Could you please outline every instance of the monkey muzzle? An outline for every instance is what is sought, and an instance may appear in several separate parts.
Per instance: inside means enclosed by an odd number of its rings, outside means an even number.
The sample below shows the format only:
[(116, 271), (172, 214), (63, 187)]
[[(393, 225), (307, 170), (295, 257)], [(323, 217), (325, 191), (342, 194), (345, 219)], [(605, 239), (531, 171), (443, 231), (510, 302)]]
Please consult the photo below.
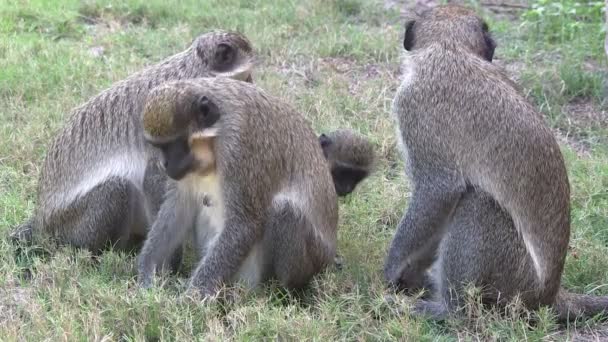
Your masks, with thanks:
[(163, 158), (162, 165), (167, 176), (175, 180), (179, 181), (195, 168), (196, 162), (194, 156), (191, 152), (190, 148), (186, 139), (179, 139), (166, 145), (162, 149)]

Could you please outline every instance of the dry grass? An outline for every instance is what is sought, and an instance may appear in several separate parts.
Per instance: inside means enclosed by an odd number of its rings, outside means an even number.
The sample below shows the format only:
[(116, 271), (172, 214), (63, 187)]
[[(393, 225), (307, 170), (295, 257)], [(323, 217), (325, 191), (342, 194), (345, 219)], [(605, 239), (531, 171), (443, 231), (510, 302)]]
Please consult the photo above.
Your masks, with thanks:
[[(559, 331), (547, 310), (528, 314), (515, 303), (504, 314), (481, 309), (472, 295), (467, 319), (438, 324), (408, 316), (408, 298), (398, 295), (389, 302), (381, 273), (382, 263), (395, 227), (407, 204), (409, 189), (395, 144), (394, 125), (389, 116), (391, 100), (398, 84), (402, 24), (398, 7), (389, 8), (384, 2), (368, 0), (258, 1), (227, 0), (166, 2), (158, 0), (96, 1), (0, 0), (0, 136), (0, 231), (5, 237), (10, 228), (26, 219), (34, 207), (37, 178), (44, 153), (55, 132), (60, 129), (70, 109), (126, 75), (186, 47), (196, 34), (215, 28), (239, 29), (253, 41), (263, 61), (255, 76), (259, 85), (291, 102), (309, 118), (318, 132), (347, 126), (371, 137), (381, 156), (380, 169), (350, 197), (340, 201), (340, 252), (344, 262), (342, 269), (332, 268), (315, 278), (310, 288), (302, 293), (287, 293), (272, 283), (250, 294), (237, 289), (233, 298), (212, 305), (202, 304), (181, 295), (186, 277), (164, 277), (163, 285), (146, 292), (135, 288), (134, 257), (111, 252), (94, 261), (85, 252), (64, 249), (42, 256), (29, 250), (18, 251), (4, 239), (0, 243), (0, 341), (25, 340), (257, 340), (262, 339), (329, 340), (562, 340), (588, 325), (598, 329), (592, 320)], [(510, 22), (491, 20), (499, 41), (497, 58), (517, 67), (512, 70), (558, 132), (575, 132), (562, 141), (573, 188), (573, 219), (572, 250), (567, 261), (564, 284), (575, 291), (606, 295), (608, 252), (608, 154), (604, 126), (588, 125), (589, 113), (602, 113), (596, 75), (570, 61), (582, 61), (585, 40), (545, 44)], [(574, 103), (585, 103), (585, 107), (573, 112), (583, 121), (566, 120)], [(577, 154), (576, 144), (583, 144), (585, 154)], [(600, 62), (600, 55), (594, 53), (591, 61)], [(558, 63), (551, 53), (560, 53)], [(526, 317), (535, 317), (534, 325)]]

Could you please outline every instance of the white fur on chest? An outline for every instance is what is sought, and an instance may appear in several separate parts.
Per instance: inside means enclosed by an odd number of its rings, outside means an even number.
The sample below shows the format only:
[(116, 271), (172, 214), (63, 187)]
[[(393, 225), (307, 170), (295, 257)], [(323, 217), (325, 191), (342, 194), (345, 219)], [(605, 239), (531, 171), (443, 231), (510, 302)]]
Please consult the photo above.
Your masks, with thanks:
[[(199, 211), (195, 220), (194, 233), (199, 253), (200, 258), (204, 260), (206, 254), (213, 248), (225, 226), (225, 209), (220, 177), (215, 172), (205, 176), (195, 175), (190, 175), (179, 184), (194, 197), (196, 201), (200, 206)], [(261, 282), (263, 271), (262, 260), (263, 262), (263, 254), (259, 244), (255, 244), (252, 248), (248, 255), (232, 278), (232, 281), (241, 281), (248, 287), (252, 288)]]
[(189, 175), (179, 183), (180, 190), (189, 193), (193, 200), (197, 205), (197, 212), (194, 225), (194, 232), (198, 247), (200, 252), (204, 253), (217, 238), (223, 229), (225, 220), (224, 217), (224, 205), (220, 179), (216, 172), (203, 176), (195, 174)]

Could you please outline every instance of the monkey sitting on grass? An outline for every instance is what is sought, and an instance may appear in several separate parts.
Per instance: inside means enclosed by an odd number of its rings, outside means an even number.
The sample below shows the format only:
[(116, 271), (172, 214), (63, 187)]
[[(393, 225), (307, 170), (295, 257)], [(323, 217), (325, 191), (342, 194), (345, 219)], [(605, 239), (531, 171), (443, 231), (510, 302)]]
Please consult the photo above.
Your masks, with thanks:
[(144, 140), (140, 117), (146, 96), (152, 88), (167, 81), (203, 77), (229, 77), (251, 82), (251, 75), (254, 64), (254, 52), (247, 38), (235, 32), (214, 31), (197, 37), (188, 49), (130, 76), (94, 97), (73, 111), (70, 119), (50, 147), (44, 162), (38, 186), (38, 201), (34, 216), (14, 232), (13, 239), (29, 241), (34, 237), (45, 236), (52, 237), (61, 244), (66, 244), (87, 249), (96, 254), (110, 246), (120, 250), (130, 250), (139, 246), (156, 215), (164, 193), (165, 176), (155, 170), (158, 152), (147, 145)]
[[(212, 297), (226, 282), (241, 281), (252, 287), (269, 278), (277, 278), (286, 288), (298, 288), (306, 285), (312, 277), (333, 261), (336, 249), (338, 214), (337, 197), (331, 174), (320, 143), (306, 119), (291, 107), (249, 83), (223, 78), (201, 78), (192, 80), (166, 83), (152, 91), (144, 107), (143, 124), (146, 141), (161, 152), (165, 171), (171, 180), (167, 194), (138, 259), (139, 283), (145, 287), (151, 286), (155, 270), (164, 263), (183, 241), (187, 233), (193, 232), (201, 260), (191, 277), (189, 289)], [(200, 145), (205, 137), (212, 140)]]
[(406, 213), (399, 224), (385, 263), (385, 277), (390, 284), (404, 288), (418, 287), (430, 266), (435, 299), (418, 301), (414, 311), (440, 320), (462, 308), (464, 286), (470, 283), (482, 288), (482, 298), (485, 303), (503, 305), (518, 295), (527, 308), (554, 307), (561, 321), (581, 315), (591, 316), (608, 310), (608, 296), (598, 297), (568, 293), (560, 285), (570, 234), (570, 186), (564, 161), (555, 137), (536, 109), (492, 61), (495, 45), (485, 22), (470, 9), (450, 5), (437, 7), (406, 23), (404, 47), (409, 53), (403, 63), (404, 76), (393, 103), (393, 111), (398, 124), (408, 173), (413, 185), (413, 195)]

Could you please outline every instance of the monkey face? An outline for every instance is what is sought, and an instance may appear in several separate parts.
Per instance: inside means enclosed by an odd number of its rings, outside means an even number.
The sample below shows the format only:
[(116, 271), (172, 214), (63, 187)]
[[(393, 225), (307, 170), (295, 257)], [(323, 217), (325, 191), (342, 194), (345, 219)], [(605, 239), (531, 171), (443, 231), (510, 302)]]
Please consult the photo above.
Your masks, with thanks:
[(170, 142), (162, 144), (158, 144), (157, 146), (162, 152), (162, 167), (169, 177), (175, 180), (179, 180), (181, 179), (194, 169), (195, 164), (195, 160), (186, 139), (182, 137)]
[(371, 165), (374, 157), (372, 148), (368, 141), (346, 130), (329, 133), (329, 135), (321, 134), (319, 140), (324, 155), (328, 162), (337, 195), (342, 197), (347, 195), (354, 191), (357, 185), (370, 174)]
[[(147, 142), (161, 151), (162, 157), (162, 166), (169, 177), (179, 181), (188, 174), (202, 168), (206, 170), (213, 165), (213, 153), (207, 148), (206, 152), (202, 152), (201, 141), (208, 141), (217, 135), (220, 111), (216, 104), (203, 95), (187, 104), (177, 106), (174, 111), (167, 110), (170, 106), (158, 106), (159, 101), (151, 101), (144, 111), (144, 128)], [(163, 98), (159, 90), (153, 99)], [(153, 132), (163, 132), (165, 135), (152, 135)], [(159, 123), (168, 127), (158, 127)], [(161, 122), (150, 122), (154, 119)], [(204, 146), (212, 146), (211, 143)]]
[(336, 165), (332, 167), (331, 172), (334, 183), (335, 189), (338, 196), (345, 196), (349, 194), (354, 191), (357, 185), (368, 175), (367, 171), (351, 166), (346, 166)]

